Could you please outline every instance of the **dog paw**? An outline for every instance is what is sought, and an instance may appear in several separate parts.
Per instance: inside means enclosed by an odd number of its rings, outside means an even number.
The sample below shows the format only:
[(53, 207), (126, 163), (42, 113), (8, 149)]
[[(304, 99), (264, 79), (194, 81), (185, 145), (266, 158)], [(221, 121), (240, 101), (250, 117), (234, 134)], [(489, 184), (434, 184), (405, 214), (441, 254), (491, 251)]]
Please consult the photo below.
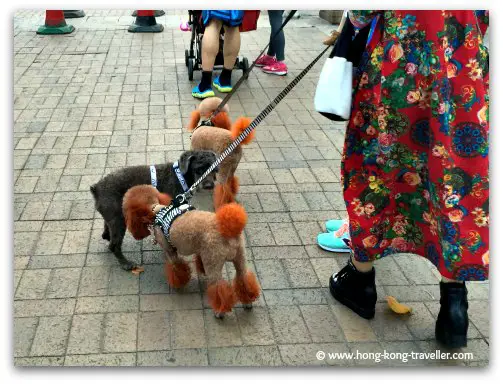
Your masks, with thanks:
[(253, 309), (253, 305), (250, 303), (246, 304), (243, 304), (243, 307), (245, 310), (249, 310)]
[(108, 232), (103, 232), (102, 235), (102, 239), (109, 241), (110, 241), (111, 237), (110, 239), (110, 233)]
[(215, 318), (219, 319), (223, 319), (225, 315), (225, 313), (218, 312), (214, 312), (214, 314)]
[(128, 261), (124, 262), (121, 262), (120, 265), (122, 269), (127, 271), (131, 271), (137, 268), (138, 267), (135, 263)]

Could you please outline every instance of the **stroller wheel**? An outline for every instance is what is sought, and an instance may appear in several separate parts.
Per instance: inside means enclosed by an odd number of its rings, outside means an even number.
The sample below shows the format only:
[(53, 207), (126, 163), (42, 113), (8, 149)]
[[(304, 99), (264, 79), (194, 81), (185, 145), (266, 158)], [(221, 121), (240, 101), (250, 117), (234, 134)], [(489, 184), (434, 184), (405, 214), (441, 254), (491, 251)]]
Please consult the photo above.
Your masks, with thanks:
[(194, 61), (193, 59), (189, 59), (188, 62), (188, 75), (189, 81), (192, 81), (193, 79), (194, 65)]
[(243, 76), (244, 74), (246, 80), (248, 78), (248, 74), (246, 74), (249, 68), (249, 63), (247, 58), (243, 58), (242, 63)]
[(188, 68), (189, 58), (189, 52), (186, 48), (185, 53), (185, 64)]

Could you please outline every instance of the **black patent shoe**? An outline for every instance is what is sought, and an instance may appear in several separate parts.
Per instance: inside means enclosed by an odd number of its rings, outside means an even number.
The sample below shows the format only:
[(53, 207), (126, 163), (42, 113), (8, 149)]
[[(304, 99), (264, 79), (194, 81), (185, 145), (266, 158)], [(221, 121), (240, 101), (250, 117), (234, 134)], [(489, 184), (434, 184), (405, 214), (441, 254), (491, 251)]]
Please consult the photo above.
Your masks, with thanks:
[(360, 316), (366, 319), (372, 319), (375, 315), (375, 307), (377, 299), (375, 280), (375, 268), (368, 272), (359, 272), (350, 260), (347, 265), (338, 272), (333, 274), (329, 280), (329, 286), (332, 296), (337, 300), (352, 310)]
[(449, 348), (455, 348), (466, 347), (467, 343), (467, 334), (469, 322), (467, 309), (468, 311), (467, 289), (464, 283), (448, 283), (440, 282), (440, 302), (441, 306), (436, 323), (435, 332), (436, 340)]

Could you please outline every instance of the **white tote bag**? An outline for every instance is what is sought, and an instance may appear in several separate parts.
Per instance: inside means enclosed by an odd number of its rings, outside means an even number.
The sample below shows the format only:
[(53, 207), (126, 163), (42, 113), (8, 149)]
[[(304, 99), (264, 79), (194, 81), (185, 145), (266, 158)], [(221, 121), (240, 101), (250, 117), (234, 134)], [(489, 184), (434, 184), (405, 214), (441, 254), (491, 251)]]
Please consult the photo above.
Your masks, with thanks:
[(352, 94), (353, 64), (345, 58), (336, 56), (327, 59), (322, 69), (316, 89), (314, 101), (316, 111), (323, 113), (329, 113), (338, 116), (344, 120), (348, 120), (351, 112)]

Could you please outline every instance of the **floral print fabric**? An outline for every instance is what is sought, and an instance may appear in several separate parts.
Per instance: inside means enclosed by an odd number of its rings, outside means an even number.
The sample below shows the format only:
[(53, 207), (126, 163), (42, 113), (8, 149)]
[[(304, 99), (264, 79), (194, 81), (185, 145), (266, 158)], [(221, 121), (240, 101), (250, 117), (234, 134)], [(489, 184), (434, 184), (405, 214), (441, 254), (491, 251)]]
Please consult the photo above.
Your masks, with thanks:
[(352, 111), (347, 129), (342, 164), (344, 197), (350, 220), (351, 244), (357, 261), (372, 261), (397, 252), (415, 253), (427, 257), (439, 270), (444, 277), (460, 280), (484, 280), (488, 278), (489, 254), (489, 184), (488, 175), (489, 127), (488, 52), (481, 42), (488, 23), (487, 11), (349, 11), (351, 23), (360, 28), (379, 16), (379, 21), (362, 60)]

